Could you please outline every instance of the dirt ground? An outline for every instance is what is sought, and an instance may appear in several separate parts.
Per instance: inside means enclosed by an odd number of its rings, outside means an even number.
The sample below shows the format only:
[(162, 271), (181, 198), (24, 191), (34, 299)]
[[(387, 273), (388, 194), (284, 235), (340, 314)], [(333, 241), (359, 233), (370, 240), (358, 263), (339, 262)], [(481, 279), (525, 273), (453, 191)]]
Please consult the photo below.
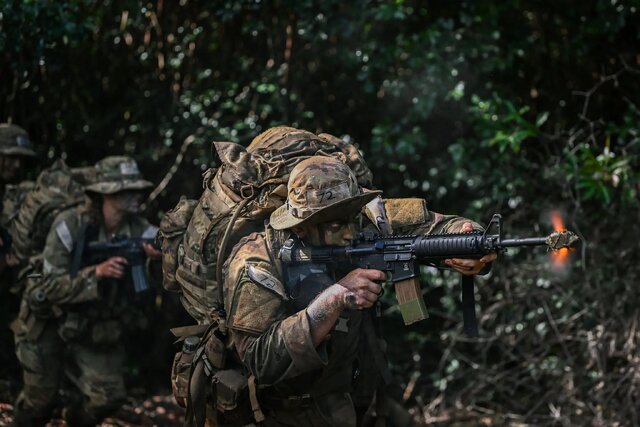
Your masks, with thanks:
[[(173, 427), (182, 426), (184, 422), (184, 410), (178, 406), (171, 395), (158, 395), (143, 399), (138, 399), (132, 398), (125, 404), (121, 407), (119, 411), (106, 419), (100, 425), (100, 427), (133, 427), (142, 426)], [(13, 405), (6, 403), (0, 403), (0, 426), (9, 426), (13, 418)], [(58, 427), (67, 426), (66, 422), (59, 418), (55, 418), (46, 426), (51, 427)]]

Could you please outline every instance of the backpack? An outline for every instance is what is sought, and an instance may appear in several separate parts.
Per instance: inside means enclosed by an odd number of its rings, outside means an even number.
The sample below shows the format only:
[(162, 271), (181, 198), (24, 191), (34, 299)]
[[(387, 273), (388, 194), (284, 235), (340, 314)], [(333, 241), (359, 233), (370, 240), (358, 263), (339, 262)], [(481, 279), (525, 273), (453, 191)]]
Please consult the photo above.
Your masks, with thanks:
[(33, 188), (27, 192), (10, 224), (10, 228), (13, 239), (13, 252), (20, 261), (25, 261), (43, 250), (49, 230), (57, 214), (68, 208), (85, 202), (84, 184), (90, 179), (93, 168), (69, 168), (62, 159), (58, 159), (51, 166), (40, 173)]
[(11, 222), (17, 216), (20, 207), (26, 196), (35, 186), (35, 181), (23, 181), (18, 184), (6, 186), (1, 205), (2, 206), (2, 210), (0, 214), (0, 226), (9, 227)]
[(260, 134), (246, 148), (238, 144), (229, 142), (214, 142), (212, 149), (218, 167), (207, 170), (203, 176), (203, 192), (199, 200), (183, 200), (162, 219), (160, 226), (159, 239), (163, 249), (163, 284), (166, 289), (181, 292), (181, 302), (189, 314), (200, 324), (208, 324), (212, 321), (211, 314), (217, 312), (223, 314), (216, 319), (224, 319), (221, 280), (221, 269), (223, 261), (235, 244), (244, 236), (264, 229), (264, 223), (271, 213), (285, 202), (287, 195), (287, 184), (290, 172), (301, 161), (314, 155), (335, 156), (351, 166), (361, 186), (371, 187), (372, 174), (355, 146), (329, 134), (316, 135), (310, 132), (288, 127), (274, 127)]

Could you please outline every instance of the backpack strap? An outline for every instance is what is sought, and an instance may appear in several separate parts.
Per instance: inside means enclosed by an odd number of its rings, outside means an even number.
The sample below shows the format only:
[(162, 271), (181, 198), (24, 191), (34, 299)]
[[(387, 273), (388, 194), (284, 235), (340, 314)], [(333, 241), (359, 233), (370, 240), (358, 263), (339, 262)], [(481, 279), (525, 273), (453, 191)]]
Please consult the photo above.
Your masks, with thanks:
[(73, 248), (72, 256), (72, 260), (70, 268), (70, 275), (73, 279), (79, 273), (80, 269), (84, 267), (84, 253), (87, 242), (96, 238), (99, 232), (97, 225), (90, 222), (84, 222), (81, 226), (77, 234), (76, 243)]
[[(207, 337), (219, 326), (215, 321), (207, 326), (203, 333), (200, 325), (195, 325), (194, 330), (198, 329), (202, 337), (192, 360), (189, 374), (187, 400), (187, 404), (185, 416), (185, 427), (204, 427), (206, 420), (206, 411), (207, 397), (216, 391), (214, 387), (207, 387), (210, 383), (209, 379), (212, 374), (212, 368), (205, 351)], [(213, 404), (214, 418), (216, 409), (215, 402), (215, 396), (213, 396)]]
[(478, 337), (478, 328), (475, 310), (474, 285), (474, 276), (462, 275), (461, 279), (462, 297), (463, 323), (465, 333), (470, 337)]
[(255, 381), (255, 377), (252, 373), (248, 379), (248, 385), (250, 402), (253, 413), (254, 418), (257, 423), (263, 422), (266, 418), (259, 404), (257, 391), (257, 387)]
[[(226, 251), (231, 232), (236, 221), (240, 214), (246, 206), (255, 196), (244, 198), (237, 206), (225, 230), (219, 249), (217, 256), (216, 271), (216, 279), (218, 286), (218, 294), (220, 305), (219, 309), (221, 316), (226, 318), (226, 314), (224, 311), (224, 287), (222, 271)], [(221, 332), (226, 333), (226, 327), (221, 324)]]

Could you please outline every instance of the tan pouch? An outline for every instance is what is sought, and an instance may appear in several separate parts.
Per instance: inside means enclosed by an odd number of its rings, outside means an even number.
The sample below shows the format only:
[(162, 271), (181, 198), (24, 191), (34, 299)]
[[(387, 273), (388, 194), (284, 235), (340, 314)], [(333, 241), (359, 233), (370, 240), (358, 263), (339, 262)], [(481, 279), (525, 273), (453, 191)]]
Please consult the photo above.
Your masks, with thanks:
[(180, 351), (175, 355), (171, 371), (171, 383), (173, 395), (176, 401), (181, 407), (186, 408), (188, 396), (191, 367), (195, 352), (187, 353)]
[(428, 220), (429, 216), (425, 200), (420, 198), (402, 198), (400, 199), (383, 199), (384, 206), (391, 228), (395, 230), (403, 227), (422, 224)]
[(158, 236), (161, 244), (162, 256), (163, 285), (167, 291), (179, 291), (180, 287), (175, 278), (176, 271), (181, 261), (181, 257), (184, 255), (182, 246), (183, 242), (183, 237), (198, 201), (190, 199), (183, 199), (171, 210), (167, 212), (160, 222), (160, 230)]
[(224, 368), (226, 359), (226, 348), (223, 342), (216, 335), (214, 330), (206, 340), (205, 347), (205, 353), (208, 359), (212, 366), (216, 369), (220, 369)]
[(66, 316), (64, 320), (60, 325), (58, 329), (59, 334), (62, 339), (67, 342), (77, 340), (81, 338), (86, 339), (86, 335), (88, 323), (87, 319), (78, 313), (70, 312)]
[(220, 411), (227, 412), (233, 410), (238, 407), (239, 403), (245, 403), (249, 402), (248, 387), (248, 379), (240, 370), (232, 369), (228, 369), (215, 372), (213, 380), (216, 392), (216, 399), (217, 407)]

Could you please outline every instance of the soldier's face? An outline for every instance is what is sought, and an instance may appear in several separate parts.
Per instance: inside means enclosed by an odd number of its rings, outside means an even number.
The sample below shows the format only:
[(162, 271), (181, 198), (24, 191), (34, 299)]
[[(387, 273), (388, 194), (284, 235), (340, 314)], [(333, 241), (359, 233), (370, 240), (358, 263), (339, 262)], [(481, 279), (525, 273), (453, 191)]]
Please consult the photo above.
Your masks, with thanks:
[(4, 182), (11, 182), (15, 180), (18, 176), (19, 171), (22, 167), (23, 161), (20, 156), (10, 156), (0, 155), (0, 176)]
[(355, 237), (359, 228), (359, 222), (356, 218), (345, 221), (334, 221), (294, 228), (295, 233), (308, 245), (315, 246), (331, 245), (342, 246), (347, 246)]
[(119, 211), (126, 213), (138, 213), (141, 205), (143, 196), (142, 192), (138, 191), (122, 191), (113, 195), (112, 195), (115, 205)]

